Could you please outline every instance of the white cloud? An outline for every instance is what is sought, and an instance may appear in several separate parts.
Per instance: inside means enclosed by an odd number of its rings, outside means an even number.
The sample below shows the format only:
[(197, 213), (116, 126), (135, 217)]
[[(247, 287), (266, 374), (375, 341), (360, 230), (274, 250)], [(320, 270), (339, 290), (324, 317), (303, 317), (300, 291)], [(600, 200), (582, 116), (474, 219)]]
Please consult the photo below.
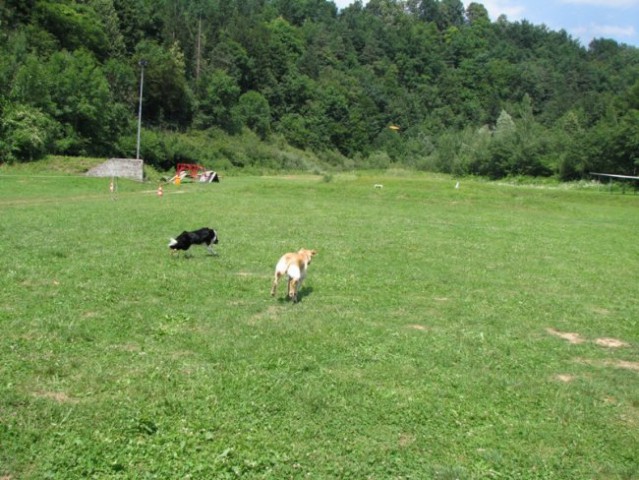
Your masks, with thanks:
[(633, 26), (626, 27), (616, 26), (608, 26), (602, 25), (595, 27), (594, 31), (603, 36), (635, 37), (637, 33)]
[(342, 9), (348, 6), (350, 2), (344, 1), (333, 0), (333, 3), (339, 8), (337, 9)]
[(525, 6), (506, 0), (486, 0), (478, 2), (483, 4), (493, 21), (497, 19), (501, 15), (505, 15), (511, 21), (522, 19), (526, 10)]
[[(332, 0), (338, 8), (338, 9), (342, 9), (347, 7), (351, 5), (356, 0)], [(365, 4), (368, 2), (364, 1), (363, 3)]]
[(605, 7), (620, 8), (639, 6), (639, 0), (561, 0), (562, 3), (595, 6)]
[(592, 24), (588, 26), (577, 27), (570, 29), (570, 33), (581, 40), (582, 44), (587, 46), (593, 38), (612, 38), (619, 42), (632, 44), (633, 39), (637, 39), (637, 30), (632, 26), (598, 25)]
[(581, 36), (604, 37), (626, 37), (630, 38), (637, 35), (636, 29), (632, 26), (601, 25), (592, 24), (592, 25), (585, 27), (578, 27), (572, 30)]

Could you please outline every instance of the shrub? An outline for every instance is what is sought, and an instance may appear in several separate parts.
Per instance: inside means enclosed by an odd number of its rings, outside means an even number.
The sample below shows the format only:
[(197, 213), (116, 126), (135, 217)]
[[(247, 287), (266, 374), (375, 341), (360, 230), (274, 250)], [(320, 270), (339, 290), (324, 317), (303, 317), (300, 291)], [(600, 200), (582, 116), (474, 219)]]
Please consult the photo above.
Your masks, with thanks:
[(0, 159), (7, 162), (33, 160), (41, 158), (53, 149), (54, 142), (60, 130), (60, 125), (52, 118), (37, 108), (27, 105), (15, 104), (8, 107), (0, 120)]

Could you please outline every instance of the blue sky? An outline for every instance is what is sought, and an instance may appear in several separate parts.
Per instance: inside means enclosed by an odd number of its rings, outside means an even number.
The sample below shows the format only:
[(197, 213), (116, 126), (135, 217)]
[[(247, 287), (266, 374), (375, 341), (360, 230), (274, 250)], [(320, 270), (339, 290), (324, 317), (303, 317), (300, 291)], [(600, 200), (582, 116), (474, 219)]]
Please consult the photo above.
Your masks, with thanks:
[[(484, 5), (493, 21), (503, 14), (511, 21), (526, 20), (536, 25), (544, 24), (551, 30), (564, 30), (586, 47), (593, 38), (610, 38), (622, 43), (639, 47), (639, 0), (552, 0), (548, 1), (530, 0), (474, 0)], [(340, 9), (350, 4), (353, 0), (332, 0)], [(471, 1), (466, 0), (462, 2), (467, 6)]]

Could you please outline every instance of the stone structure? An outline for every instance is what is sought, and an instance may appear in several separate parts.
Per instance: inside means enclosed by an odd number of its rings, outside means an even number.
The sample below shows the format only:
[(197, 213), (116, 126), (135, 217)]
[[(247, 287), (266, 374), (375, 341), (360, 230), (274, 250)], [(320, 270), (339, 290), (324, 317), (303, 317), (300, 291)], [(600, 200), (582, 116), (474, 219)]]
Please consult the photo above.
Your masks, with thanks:
[(87, 176), (100, 177), (115, 177), (126, 178), (138, 181), (143, 181), (143, 160), (139, 159), (125, 159), (111, 158), (100, 165), (89, 170), (86, 174)]

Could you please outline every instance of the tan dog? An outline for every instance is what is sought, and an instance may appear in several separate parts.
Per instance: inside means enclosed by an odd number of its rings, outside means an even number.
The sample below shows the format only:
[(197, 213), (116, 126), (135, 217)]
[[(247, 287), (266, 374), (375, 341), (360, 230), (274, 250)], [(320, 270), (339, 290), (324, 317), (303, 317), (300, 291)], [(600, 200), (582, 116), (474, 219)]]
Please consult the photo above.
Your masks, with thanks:
[(275, 296), (278, 283), (281, 277), (286, 274), (288, 277), (288, 296), (293, 302), (297, 302), (298, 293), (302, 283), (306, 276), (307, 267), (311, 262), (313, 256), (317, 254), (316, 250), (301, 249), (297, 252), (285, 253), (279, 260), (275, 268), (275, 275), (270, 295)]

